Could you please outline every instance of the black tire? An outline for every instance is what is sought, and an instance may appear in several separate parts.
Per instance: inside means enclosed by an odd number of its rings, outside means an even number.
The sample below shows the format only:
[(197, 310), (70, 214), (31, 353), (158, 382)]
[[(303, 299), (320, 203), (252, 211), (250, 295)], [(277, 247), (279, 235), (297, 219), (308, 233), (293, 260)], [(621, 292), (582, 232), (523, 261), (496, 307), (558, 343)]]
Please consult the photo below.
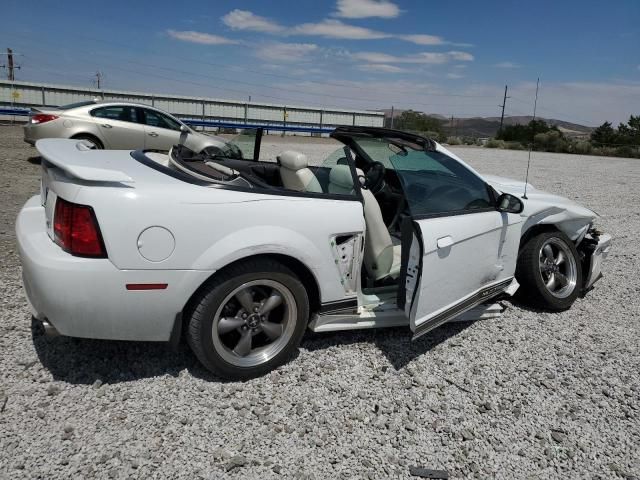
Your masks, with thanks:
[(73, 137), (71, 138), (78, 140), (85, 140), (89, 141), (95, 145), (96, 149), (104, 149), (104, 145), (102, 143), (99, 139), (92, 135), (86, 134), (80, 134)]
[[(553, 232), (543, 232), (534, 236), (520, 249), (516, 271), (516, 278), (520, 285), (517, 296), (522, 302), (536, 308), (553, 311), (561, 311), (570, 308), (578, 297), (583, 284), (580, 257), (574, 244), (563, 232)], [(562, 298), (555, 295), (547, 288), (540, 265), (540, 259), (542, 248), (549, 242), (561, 242), (566, 248), (567, 253), (573, 256), (575, 270), (574, 274), (575, 284), (572, 290), (568, 290)]]
[[(226, 379), (241, 380), (252, 378), (265, 374), (286, 362), (296, 351), (307, 327), (309, 318), (309, 303), (307, 293), (303, 285), (294, 273), (286, 267), (276, 261), (268, 259), (256, 259), (242, 262), (230, 267), (216, 276), (198, 292), (188, 313), (188, 326), (186, 330), (187, 342), (200, 362), (210, 371)], [(271, 358), (257, 365), (247, 367), (233, 364), (223, 358), (224, 352), (218, 351), (214, 343), (212, 330), (215, 316), (219, 309), (226, 307), (222, 304), (229, 295), (244, 284), (258, 280), (275, 281), (287, 288), (295, 300), (295, 326), (286, 344)]]

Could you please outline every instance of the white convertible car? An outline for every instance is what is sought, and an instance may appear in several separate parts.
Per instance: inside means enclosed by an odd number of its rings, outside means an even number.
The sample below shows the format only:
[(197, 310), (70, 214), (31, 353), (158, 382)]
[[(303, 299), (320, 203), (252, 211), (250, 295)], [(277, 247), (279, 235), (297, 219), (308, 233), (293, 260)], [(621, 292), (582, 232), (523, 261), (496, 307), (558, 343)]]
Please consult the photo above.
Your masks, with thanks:
[(259, 160), (261, 130), (246, 132), (242, 160), (221, 150), (205, 157), (177, 144), (168, 155), (141, 151), (99, 151), (78, 140), (44, 139), (35, 144), (43, 157), (41, 193), (27, 201), (16, 222), (25, 290), (34, 315), (51, 332), (85, 338), (177, 342), (184, 336), (201, 362), (211, 371), (228, 378), (247, 378), (262, 374), (285, 362), (298, 346), (307, 327), (316, 332), (407, 325), (416, 338), (452, 319), (486, 318), (499, 313), (498, 297), (518, 292), (524, 302), (549, 310), (565, 310), (600, 277), (601, 263), (609, 251), (611, 238), (592, 227), (595, 213), (569, 200), (525, 186), (523, 182), (479, 174), (452, 153), (430, 139), (382, 128), (338, 127), (331, 135), (344, 146), (320, 165), (310, 165), (302, 152), (284, 151), (273, 161)]

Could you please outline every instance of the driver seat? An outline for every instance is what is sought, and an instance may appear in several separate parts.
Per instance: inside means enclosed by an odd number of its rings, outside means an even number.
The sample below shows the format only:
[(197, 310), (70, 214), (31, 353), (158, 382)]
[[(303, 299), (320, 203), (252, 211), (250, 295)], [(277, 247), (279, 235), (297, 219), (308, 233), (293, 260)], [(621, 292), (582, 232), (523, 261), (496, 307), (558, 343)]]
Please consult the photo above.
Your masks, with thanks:
[[(362, 186), (361, 190), (364, 202), (364, 215), (366, 226), (366, 230), (364, 254), (364, 266), (369, 279), (373, 282), (383, 280), (387, 278), (394, 280), (399, 277), (401, 264), (400, 245), (394, 246), (387, 227), (384, 222), (379, 204), (372, 192)], [(353, 178), (348, 165), (335, 165), (330, 172), (329, 193), (346, 194), (353, 192)], [(356, 173), (361, 182), (364, 183), (364, 174), (361, 169), (356, 169)]]
[(307, 156), (299, 152), (289, 150), (281, 153), (277, 158), (277, 162), (280, 166), (280, 174), (283, 185), (286, 189), (303, 192), (312, 192), (321, 193), (322, 189), (318, 179), (308, 167), (308, 161)]

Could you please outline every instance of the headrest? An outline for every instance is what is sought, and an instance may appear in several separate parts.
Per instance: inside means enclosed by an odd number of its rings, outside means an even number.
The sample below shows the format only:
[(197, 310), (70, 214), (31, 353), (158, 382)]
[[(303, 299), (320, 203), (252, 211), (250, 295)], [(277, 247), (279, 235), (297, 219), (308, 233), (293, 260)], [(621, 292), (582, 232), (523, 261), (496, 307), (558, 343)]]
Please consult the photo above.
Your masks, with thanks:
[(279, 164), (287, 169), (296, 171), (307, 167), (308, 163), (307, 156), (299, 152), (289, 150), (281, 153), (277, 158)]
[(354, 185), (352, 176), (351, 171), (348, 165), (337, 165), (331, 168), (329, 179), (330, 183), (341, 187), (347, 189), (353, 189)]

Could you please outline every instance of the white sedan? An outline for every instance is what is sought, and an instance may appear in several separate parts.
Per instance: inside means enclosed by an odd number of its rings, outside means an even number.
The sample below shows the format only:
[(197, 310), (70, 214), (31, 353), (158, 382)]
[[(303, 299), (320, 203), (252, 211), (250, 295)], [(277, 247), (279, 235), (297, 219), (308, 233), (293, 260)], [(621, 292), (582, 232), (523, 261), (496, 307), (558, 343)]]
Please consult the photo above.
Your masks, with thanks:
[(499, 314), (498, 297), (518, 293), (524, 302), (547, 310), (566, 310), (600, 278), (601, 263), (609, 251), (611, 238), (593, 227), (595, 213), (569, 200), (525, 186), (522, 182), (480, 174), (431, 139), (382, 128), (340, 127), (331, 136), (344, 145), (319, 166), (310, 166), (303, 152), (285, 151), (274, 162), (259, 160), (260, 131), (250, 132), (239, 146), (245, 153), (242, 160), (225, 156), (226, 148), (213, 155), (197, 154), (179, 144), (167, 155), (141, 151), (100, 151), (78, 140), (44, 139), (35, 144), (43, 157), (41, 193), (24, 204), (16, 223), (25, 290), (34, 315), (50, 332), (85, 338), (176, 342), (185, 337), (200, 361), (211, 371), (228, 378), (249, 378), (269, 371), (286, 361), (297, 348), (307, 327), (316, 332), (407, 325), (416, 338), (452, 319), (485, 318)]

